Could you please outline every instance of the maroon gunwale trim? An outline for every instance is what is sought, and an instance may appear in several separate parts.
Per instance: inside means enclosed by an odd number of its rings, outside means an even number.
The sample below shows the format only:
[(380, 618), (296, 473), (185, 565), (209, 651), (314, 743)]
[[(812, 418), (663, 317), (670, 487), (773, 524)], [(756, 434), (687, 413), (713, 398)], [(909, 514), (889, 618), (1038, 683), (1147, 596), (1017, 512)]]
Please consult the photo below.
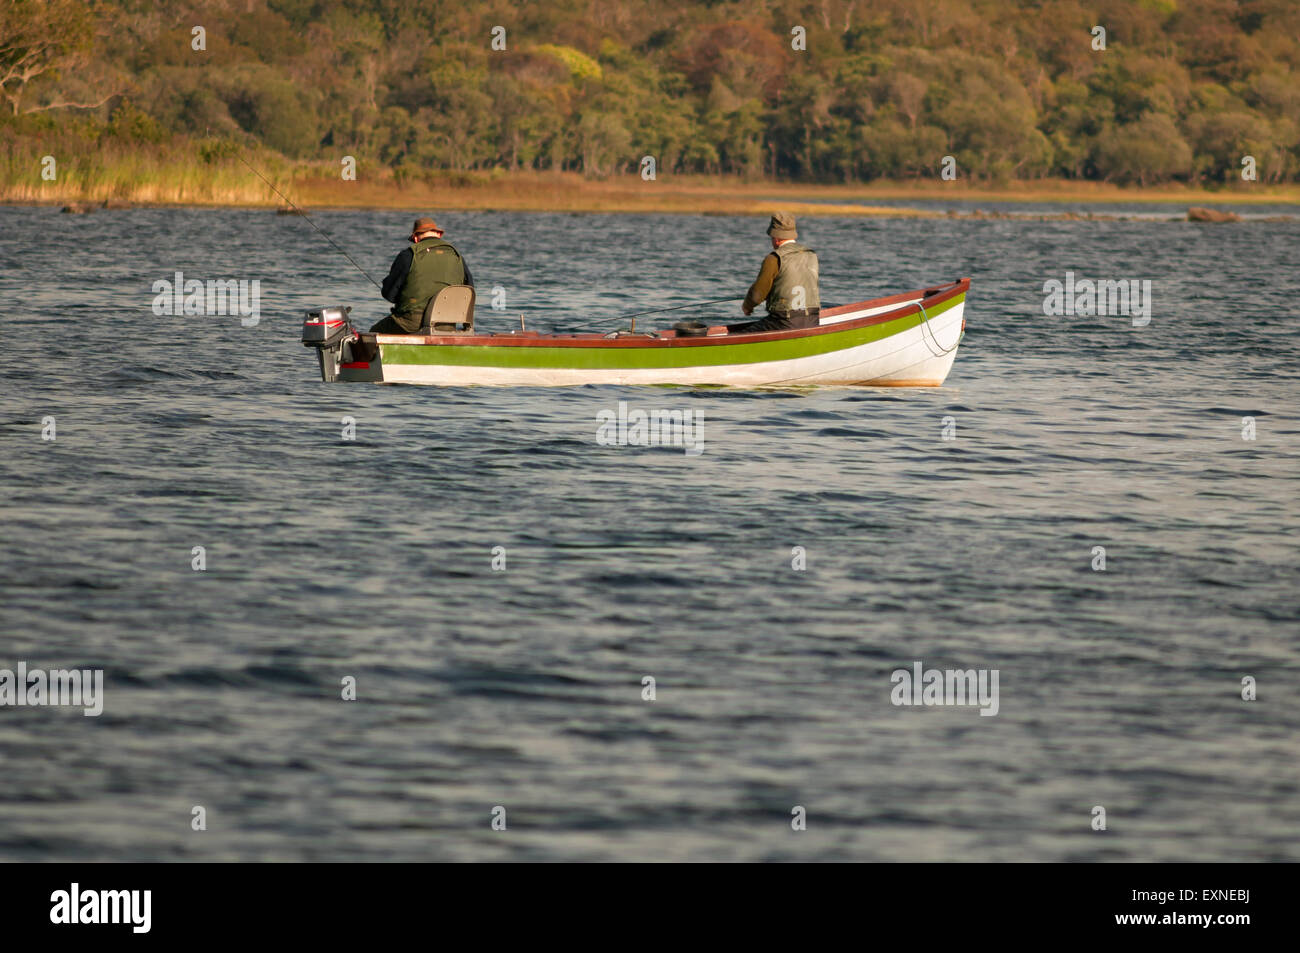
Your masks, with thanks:
[[(430, 335), (378, 335), (372, 332), (360, 332), (361, 338), (373, 340), (383, 336), (383, 343), (455, 346), (558, 347), (694, 347), (784, 340), (832, 333), (879, 324), (921, 311), (920, 305), (916, 304), (857, 319), (809, 328), (752, 333), (668, 338), (636, 337), (609, 339), (597, 332), (551, 334), (536, 332), (525, 332), (518, 334)], [(903, 304), (921, 294), (928, 305), (939, 304), (967, 291), (972, 281), (969, 277), (931, 287), (823, 310), (820, 316), (829, 317), (860, 309), (896, 303)]]

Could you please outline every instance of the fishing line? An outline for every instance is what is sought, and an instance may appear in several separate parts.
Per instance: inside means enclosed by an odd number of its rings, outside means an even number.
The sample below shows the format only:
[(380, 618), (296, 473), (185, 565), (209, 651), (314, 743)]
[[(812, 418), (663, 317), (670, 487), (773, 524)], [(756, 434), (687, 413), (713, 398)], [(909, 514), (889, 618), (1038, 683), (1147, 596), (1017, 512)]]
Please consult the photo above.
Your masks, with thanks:
[(382, 287), (369, 273), (325, 232), (300, 208), (271, 183), (266, 177), (243, 158), (242, 154), (236, 149), (234, 155), (272, 190), (301, 216), (337, 250), (345, 257), (373, 284), (382, 291)]

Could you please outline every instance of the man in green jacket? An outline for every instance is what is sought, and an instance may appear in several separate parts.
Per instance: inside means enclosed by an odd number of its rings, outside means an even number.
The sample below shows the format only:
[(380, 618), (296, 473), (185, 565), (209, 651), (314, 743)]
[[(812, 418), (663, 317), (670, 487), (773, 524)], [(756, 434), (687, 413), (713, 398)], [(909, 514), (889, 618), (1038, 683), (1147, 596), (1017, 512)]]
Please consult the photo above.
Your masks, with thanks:
[(458, 284), (474, 285), (472, 275), (457, 249), (442, 238), (444, 232), (431, 217), (421, 217), (415, 221), (409, 239), (411, 244), (397, 255), (382, 286), (383, 297), (393, 303), (391, 314), (374, 325), (370, 331), (388, 334), (411, 334), (418, 333), (426, 304), (446, 286)]
[(749, 290), (742, 306), (743, 313), (749, 316), (760, 302), (766, 302), (767, 318), (728, 326), (729, 333), (746, 333), (818, 326), (820, 320), (819, 265), (816, 253), (796, 241), (797, 235), (795, 217), (790, 213), (778, 212), (772, 215), (767, 232), (771, 239), (773, 251), (764, 258), (758, 277)]

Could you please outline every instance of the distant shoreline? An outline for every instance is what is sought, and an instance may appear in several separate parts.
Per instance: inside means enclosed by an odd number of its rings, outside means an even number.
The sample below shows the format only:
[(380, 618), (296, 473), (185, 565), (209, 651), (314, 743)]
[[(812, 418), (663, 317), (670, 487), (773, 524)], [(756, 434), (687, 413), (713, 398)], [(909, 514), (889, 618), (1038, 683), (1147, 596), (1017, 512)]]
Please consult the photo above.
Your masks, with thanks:
[[(1032, 213), (952, 214), (946, 210), (875, 204), (881, 202), (1113, 205), (1139, 204), (1152, 206), (1153, 212), (1167, 206), (1260, 205), (1297, 205), (1300, 212), (1300, 186), (1249, 185), (1226, 190), (1173, 186), (1138, 188), (1063, 180), (1037, 180), (997, 185), (928, 181), (833, 185), (697, 176), (663, 176), (647, 182), (632, 174), (593, 181), (575, 173), (433, 173), (400, 181), (388, 169), (350, 181), (324, 177), (318, 166), (272, 176), (278, 189), (306, 211), (330, 209), (376, 210), (517, 211), (575, 213), (763, 215), (778, 207), (806, 216), (935, 217), (1043, 217)], [(207, 189), (190, 171), (184, 180), (170, 181), (165, 169), (137, 185), (125, 182), (0, 184), (0, 204), (102, 207), (158, 207), (279, 208), (286, 204), (250, 172), (245, 183), (225, 168)], [(1095, 218), (1123, 217), (1101, 211)], [(1074, 213), (1052, 217), (1088, 218)]]

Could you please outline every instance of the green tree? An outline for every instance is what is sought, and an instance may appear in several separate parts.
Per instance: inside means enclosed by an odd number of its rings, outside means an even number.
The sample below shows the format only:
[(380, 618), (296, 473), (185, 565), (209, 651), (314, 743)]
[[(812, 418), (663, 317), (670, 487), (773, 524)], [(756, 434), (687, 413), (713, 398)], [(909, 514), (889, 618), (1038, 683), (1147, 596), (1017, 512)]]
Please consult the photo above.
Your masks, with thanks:
[(108, 101), (116, 92), (99, 90), (99, 99), (83, 101), (68, 100), (55, 96), (51, 101), (23, 107), (23, 99), (32, 88), (43, 86), (56, 90), (60, 80), (82, 68), (91, 57), (95, 19), (102, 11), (79, 0), (6, 0), (0, 7), (0, 96), (9, 104), (12, 115), (64, 107), (94, 108)]
[(1161, 113), (1147, 113), (1135, 121), (1106, 130), (1098, 139), (1094, 159), (1103, 180), (1137, 184), (1143, 186), (1190, 174), (1192, 166), (1192, 151), (1169, 116)]

